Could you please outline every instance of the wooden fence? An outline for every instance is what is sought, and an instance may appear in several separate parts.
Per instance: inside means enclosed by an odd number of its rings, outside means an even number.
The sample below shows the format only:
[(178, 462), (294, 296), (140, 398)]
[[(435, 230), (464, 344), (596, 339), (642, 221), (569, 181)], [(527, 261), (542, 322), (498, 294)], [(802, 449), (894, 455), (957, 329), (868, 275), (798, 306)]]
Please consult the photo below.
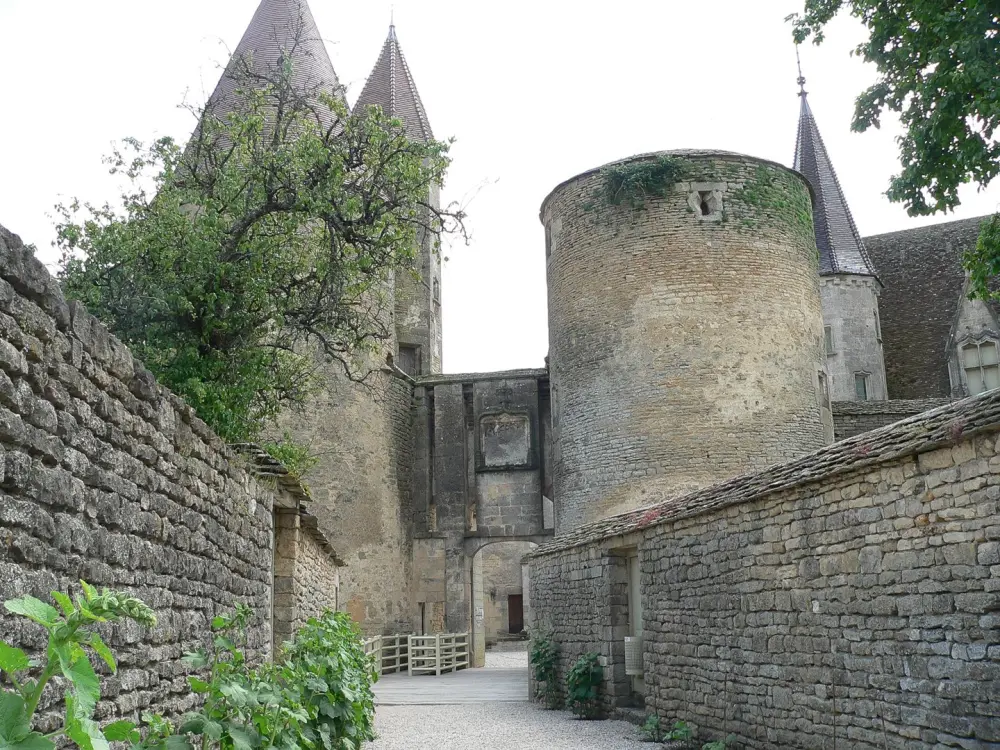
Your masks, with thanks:
[(436, 675), (469, 667), (469, 632), (456, 634), (441, 634), (420, 636), (414, 635), (409, 636), (409, 674), (432, 674)]
[(408, 670), (409, 656), (409, 635), (389, 635), (387, 636), (377, 636), (364, 640), (364, 649), (366, 654), (372, 655), (379, 674), (386, 674), (404, 671)]

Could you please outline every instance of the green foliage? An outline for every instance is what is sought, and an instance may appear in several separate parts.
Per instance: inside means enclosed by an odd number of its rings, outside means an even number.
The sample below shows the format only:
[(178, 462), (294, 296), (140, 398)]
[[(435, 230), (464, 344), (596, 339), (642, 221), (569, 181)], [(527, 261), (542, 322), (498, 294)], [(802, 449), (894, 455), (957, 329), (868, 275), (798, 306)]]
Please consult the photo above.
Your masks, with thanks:
[(162, 728), (154, 739), (147, 738), (145, 745), (150, 750), (179, 750), (197, 745), (204, 750), (256, 750), (260, 748), (356, 750), (373, 737), (374, 700), (371, 685), (378, 678), (369, 657), (364, 654), (358, 629), (345, 613), (326, 613), (321, 619), (311, 619), (284, 648), (277, 661), (249, 669), (242, 650), (253, 613), (244, 606), (239, 606), (234, 614), (216, 617), (211, 625), (215, 634), (211, 651), (187, 654), (186, 661), (195, 669), (209, 669), (206, 677), (189, 676), (190, 689), (205, 697), (201, 710), (185, 715), (176, 728)]
[(693, 738), (693, 731), (684, 721), (677, 720), (669, 730), (662, 726), (659, 717), (652, 713), (639, 728), (645, 741), (656, 742), (684, 742)]
[(603, 679), (603, 668), (599, 662), (599, 654), (590, 652), (580, 657), (570, 670), (566, 680), (567, 702), (570, 709), (576, 715), (586, 719), (599, 718), (601, 714), (601, 705), (599, 699), (600, 690)]
[(309, 447), (295, 442), (286, 430), (280, 441), (264, 443), (262, 447), (270, 455), (284, 465), (292, 476), (301, 480), (319, 463), (319, 457), (313, 453)]
[(968, 0), (949, 4), (936, 0), (805, 0), (804, 12), (790, 17), (794, 22), (794, 38), (799, 43), (812, 36), (816, 44), (823, 42), (825, 25), (844, 8), (866, 26), (869, 37), (853, 51), (876, 66), (879, 75), (875, 83), (858, 96), (852, 128), (857, 131), (879, 126), (883, 111), (898, 112), (905, 132), (899, 139), (901, 173), (892, 178), (888, 194), (891, 200), (903, 203), (914, 216), (955, 208), (959, 203), (957, 192), (959, 185), (972, 181), (984, 186), (1000, 173), (1000, 143), (995, 136), (1000, 125), (1000, 99), (996, 95), (996, 78), (1000, 63), (1000, 15), (995, 0)]
[[(812, 37), (816, 44), (823, 43), (825, 26), (843, 9), (861, 21), (868, 29), (868, 38), (852, 51), (877, 67), (878, 79), (857, 98), (852, 129), (861, 132), (880, 125), (883, 112), (898, 112), (904, 131), (898, 140), (901, 171), (892, 177), (886, 194), (891, 201), (903, 203), (910, 215), (927, 215), (956, 208), (959, 204), (958, 187), (971, 182), (984, 189), (1000, 172), (1000, 99), (997, 95), (997, 71), (1000, 67), (1000, 11), (995, 0), (965, 0), (951, 3), (934, 0), (805, 0), (804, 12), (789, 17), (794, 23), (793, 35), (797, 43)], [(972, 295), (981, 298), (997, 298), (989, 283), (1000, 263), (1000, 237), (997, 232), (983, 231), (976, 252), (966, 257), (966, 266), (973, 276)]]
[(756, 228), (761, 220), (759, 214), (766, 214), (783, 219), (802, 236), (808, 239), (810, 244), (814, 242), (814, 231), (810, 196), (799, 178), (758, 164), (753, 179), (743, 179), (743, 186), (733, 192), (733, 198), (754, 210), (757, 215), (744, 216), (741, 220), (741, 224), (750, 229)]
[(62, 284), (67, 295), (86, 304), (166, 386), (185, 398), (219, 435), (231, 442), (256, 441), (283, 408), (299, 406), (319, 386), (319, 368), (332, 364), (354, 380), (366, 381), (382, 364), (378, 351), (393, 335), (388, 294), (394, 274), (411, 272), (421, 237), (461, 227), (461, 214), (429, 206), (431, 189), (441, 184), (449, 161), (447, 143), (408, 141), (402, 123), (373, 108), (351, 113), (335, 92), (304, 92), (294, 88), (290, 63), (273, 70), (259, 70), (247, 61), (234, 61), (226, 73), (236, 81), (232, 98), (211, 101), (205, 111), (194, 111), (199, 125), (184, 151), (167, 137), (146, 146), (131, 138), (107, 160), (112, 173), (126, 180), (120, 208), (71, 202), (57, 207)]
[(627, 205), (635, 210), (643, 209), (649, 197), (665, 198), (672, 186), (683, 178), (687, 169), (687, 163), (682, 159), (666, 155), (659, 155), (652, 158), (611, 165), (600, 170), (601, 186), (599, 194), (594, 198), (610, 206)]
[[(93, 627), (97, 624), (127, 618), (147, 626), (156, 625), (155, 615), (142, 601), (123, 593), (95, 589), (81, 580), (82, 594), (73, 599), (61, 592), (51, 592), (59, 609), (31, 596), (5, 601), (4, 606), (8, 611), (25, 617), (45, 628), (49, 636), (45, 662), (32, 661), (23, 651), (0, 640), (0, 668), (11, 688), (0, 687), (0, 747), (4, 750), (53, 750), (56, 746), (54, 739), (63, 735), (85, 750), (106, 750), (110, 741), (138, 741), (140, 735), (131, 721), (117, 721), (102, 727), (92, 718), (100, 695), (100, 684), (87, 653), (88, 649), (104, 662), (113, 673), (117, 667), (112, 654)], [(61, 727), (45, 736), (32, 729), (35, 711), (47, 685), (57, 675), (65, 679), (65, 716)]]
[(962, 264), (969, 270), (971, 295), (983, 299), (1000, 299), (1000, 286), (996, 281), (1000, 274), (1000, 214), (995, 214), (982, 222), (976, 246), (965, 253)]
[(703, 744), (701, 750), (726, 750), (735, 740), (734, 735), (730, 735), (724, 739), (713, 741)]
[(529, 660), (536, 685), (535, 697), (543, 701), (546, 707), (552, 709), (560, 707), (561, 703), (557, 672), (558, 660), (558, 646), (552, 639), (551, 633), (544, 632), (532, 637), (529, 654)]

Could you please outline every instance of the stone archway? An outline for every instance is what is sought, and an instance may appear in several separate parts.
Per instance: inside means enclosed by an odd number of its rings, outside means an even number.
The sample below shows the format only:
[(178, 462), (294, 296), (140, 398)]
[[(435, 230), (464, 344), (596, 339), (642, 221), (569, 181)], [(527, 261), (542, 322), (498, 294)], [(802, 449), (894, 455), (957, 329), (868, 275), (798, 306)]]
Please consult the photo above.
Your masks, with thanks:
[(486, 647), (500, 638), (513, 637), (522, 632), (530, 620), (530, 599), (524, 567), (520, 561), (523, 556), (538, 546), (536, 542), (525, 540), (499, 540), (486, 543), (479, 547), (470, 558), (471, 572), (471, 614), (470, 632), (473, 667), (485, 666)]

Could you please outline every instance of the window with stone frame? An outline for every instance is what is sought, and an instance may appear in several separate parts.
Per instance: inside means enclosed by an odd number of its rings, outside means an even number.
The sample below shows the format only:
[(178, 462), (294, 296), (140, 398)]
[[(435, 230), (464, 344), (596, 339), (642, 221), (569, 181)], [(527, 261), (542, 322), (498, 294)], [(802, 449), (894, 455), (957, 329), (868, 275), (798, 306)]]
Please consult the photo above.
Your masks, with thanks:
[(419, 346), (399, 344), (397, 366), (408, 375), (415, 376), (419, 375), (421, 370), (421, 352)]
[(824, 342), (826, 355), (829, 356), (835, 354), (834, 341), (832, 326), (824, 326)]
[(855, 374), (855, 388), (856, 396), (859, 401), (865, 401), (869, 400), (869, 382), (870, 374), (860, 372)]
[(961, 362), (969, 395), (973, 395), (1000, 387), (1000, 359), (998, 355), (997, 343), (991, 339), (980, 342), (972, 342), (965, 344), (961, 347)]

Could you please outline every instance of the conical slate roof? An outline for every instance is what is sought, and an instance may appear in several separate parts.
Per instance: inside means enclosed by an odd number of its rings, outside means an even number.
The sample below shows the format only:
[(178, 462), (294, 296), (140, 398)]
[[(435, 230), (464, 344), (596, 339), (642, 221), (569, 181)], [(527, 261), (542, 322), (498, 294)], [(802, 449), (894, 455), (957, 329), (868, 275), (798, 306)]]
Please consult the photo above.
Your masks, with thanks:
[(324, 91), (334, 93), (342, 99), (342, 90), (325, 45), (306, 0), (262, 0), (231, 58), (230, 63), (209, 100), (214, 106), (217, 117), (232, 106), (234, 92), (238, 84), (233, 76), (234, 66), (243, 60), (252, 60), (254, 73), (262, 74), (279, 69), (282, 59), (290, 60), (292, 69), (291, 82), (295, 91), (307, 95)]
[(386, 115), (400, 119), (404, 123), (407, 136), (412, 140), (428, 141), (434, 138), (427, 116), (411, 74), (399, 45), (394, 25), (390, 25), (389, 32), (377, 62), (364, 87), (354, 109), (375, 105), (380, 106)]
[(811, 184), (815, 193), (814, 220), (816, 240), (820, 256), (820, 275), (827, 275), (841, 273), (877, 276), (855, 224), (807, 100), (805, 89), (800, 92), (801, 106), (793, 168), (803, 174)]

